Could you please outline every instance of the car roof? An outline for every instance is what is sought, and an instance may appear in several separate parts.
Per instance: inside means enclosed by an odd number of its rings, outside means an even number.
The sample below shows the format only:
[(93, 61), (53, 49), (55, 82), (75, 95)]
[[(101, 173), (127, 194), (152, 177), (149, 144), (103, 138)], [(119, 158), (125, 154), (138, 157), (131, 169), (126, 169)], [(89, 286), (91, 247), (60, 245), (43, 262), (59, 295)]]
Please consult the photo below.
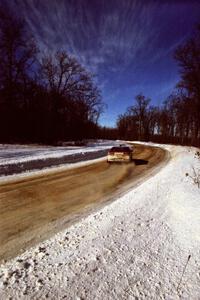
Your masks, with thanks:
[(131, 149), (127, 146), (120, 146), (118, 147), (113, 147), (109, 150), (112, 151), (121, 152), (126, 151), (130, 151)]

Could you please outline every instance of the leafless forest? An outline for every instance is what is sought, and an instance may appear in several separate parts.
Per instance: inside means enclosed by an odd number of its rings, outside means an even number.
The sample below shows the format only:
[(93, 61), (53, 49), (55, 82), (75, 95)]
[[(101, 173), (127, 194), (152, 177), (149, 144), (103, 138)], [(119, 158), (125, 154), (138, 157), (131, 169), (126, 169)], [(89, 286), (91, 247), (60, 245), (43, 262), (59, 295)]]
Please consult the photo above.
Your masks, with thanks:
[(161, 106), (153, 106), (150, 99), (142, 93), (133, 99), (133, 105), (127, 108), (126, 112), (118, 117), (116, 128), (101, 127), (98, 122), (99, 118), (105, 107), (101, 96), (101, 92), (95, 82), (95, 77), (91, 74), (73, 57), (63, 50), (51, 55), (42, 53), (28, 30), (24, 21), (19, 19), (5, 8), (1, 7), (0, 12), (0, 133), (0, 143), (31, 142), (53, 144), (60, 141), (73, 140), (82, 140), (88, 138), (99, 138), (140, 140), (195, 145), (200, 145), (200, 26), (196, 28), (192, 36), (175, 50), (174, 56), (180, 73), (180, 79), (173, 93), (165, 100)]
[(161, 107), (150, 105), (151, 99), (141, 94), (136, 96), (134, 105), (127, 108), (127, 111), (123, 114), (119, 116), (117, 125), (120, 138), (130, 139), (133, 137), (140, 140), (151, 140), (161, 142), (165, 142), (196, 145), (200, 146), (200, 26), (198, 26), (192, 37), (177, 48), (174, 54), (174, 58), (177, 62), (180, 74), (180, 79), (174, 91), (163, 103)]

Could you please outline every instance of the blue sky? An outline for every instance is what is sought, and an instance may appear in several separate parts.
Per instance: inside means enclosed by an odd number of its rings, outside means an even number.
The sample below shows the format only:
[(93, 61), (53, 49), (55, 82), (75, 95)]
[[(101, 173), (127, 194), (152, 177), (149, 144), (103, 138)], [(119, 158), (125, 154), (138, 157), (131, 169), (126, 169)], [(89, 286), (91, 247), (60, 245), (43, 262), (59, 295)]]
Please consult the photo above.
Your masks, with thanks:
[(173, 58), (173, 53), (177, 46), (190, 36), (196, 24), (200, 22), (200, 1), (140, 0), (10, 0), (6, 1), (18, 14), (24, 17), (29, 27), (39, 44), (42, 52), (53, 52), (63, 48), (77, 57), (79, 61), (96, 74), (96, 80), (102, 91), (103, 99), (107, 105), (107, 109), (100, 119), (101, 125), (114, 126), (118, 115), (124, 112), (128, 106), (134, 103), (134, 98), (139, 92), (152, 99), (152, 104), (160, 104), (171, 93), (179, 78), (177, 65)]

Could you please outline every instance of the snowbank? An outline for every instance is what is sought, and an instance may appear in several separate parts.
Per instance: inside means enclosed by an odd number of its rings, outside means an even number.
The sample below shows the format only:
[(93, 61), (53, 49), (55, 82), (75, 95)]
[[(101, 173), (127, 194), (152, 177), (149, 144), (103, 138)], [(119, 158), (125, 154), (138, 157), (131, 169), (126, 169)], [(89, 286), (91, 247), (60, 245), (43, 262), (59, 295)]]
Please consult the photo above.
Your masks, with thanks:
[(104, 140), (97, 140), (96, 142), (92, 141), (87, 144), (87, 146), (81, 147), (71, 147), (67, 146), (63, 147), (24, 145), (0, 145), (0, 175), (1, 177), (23, 173), (32, 172), (36, 170), (45, 170), (54, 167), (73, 164), (80, 162), (96, 159), (104, 156), (105, 157), (108, 149), (114, 145), (119, 144), (115, 141)]
[(47, 146), (43, 146), (11, 145), (0, 145), (0, 165), (7, 165), (17, 163), (19, 163), (36, 160), (43, 160), (51, 158), (59, 158), (68, 155), (73, 155), (81, 153), (85, 153), (94, 152), (106, 149), (109, 149), (113, 145), (117, 143), (113, 141), (100, 141), (98, 142), (89, 143), (87, 146), (81, 147), (59, 147)]
[(171, 161), (158, 173), (139, 186), (118, 199), (114, 202), (53, 237), (1, 266), (0, 275), (0, 299), (7, 299), (46, 299), (161, 299), (200, 299), (200, 190), (193, 184), (192, 180), (186, 173), (192, 174), (192, 167), (200, 168), (200, 161), (195, 156), (196, 149), (185, 147), (165, 145), (161, 146), (171, 152)]

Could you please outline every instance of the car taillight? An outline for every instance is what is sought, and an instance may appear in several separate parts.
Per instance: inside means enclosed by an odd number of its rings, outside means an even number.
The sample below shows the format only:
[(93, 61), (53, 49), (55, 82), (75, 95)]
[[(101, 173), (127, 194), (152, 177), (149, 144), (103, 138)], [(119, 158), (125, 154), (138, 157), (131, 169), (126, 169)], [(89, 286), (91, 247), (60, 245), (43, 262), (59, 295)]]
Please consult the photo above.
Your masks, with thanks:
[(109, 150), (108, 154), (110, 155), (114, 155), (114, 152), (110, 152)]

